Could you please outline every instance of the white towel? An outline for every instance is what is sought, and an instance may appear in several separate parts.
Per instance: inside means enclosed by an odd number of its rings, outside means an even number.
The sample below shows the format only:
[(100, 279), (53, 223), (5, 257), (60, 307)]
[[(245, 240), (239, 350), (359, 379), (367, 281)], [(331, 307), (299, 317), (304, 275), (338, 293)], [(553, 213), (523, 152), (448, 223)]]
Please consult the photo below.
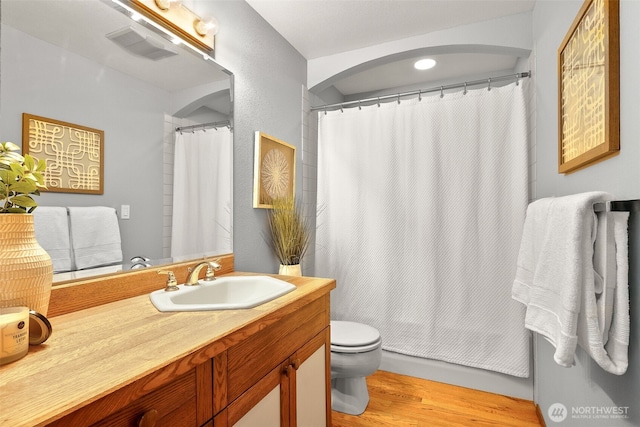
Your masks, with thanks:
[(615, 220), (613, 216), (619, 213), (613, 213), (601, 212), (597, 214), (598, 227), (596, 239), (594, 247), (594, 267), (595, 275), (594, 290), (596, 299), (597, 321), (603, 343), (607, 342), (613, 314), (614, 295), (617, 281), (617, 273), (616, 242), (614, 237), (614, 224)]
[(580, 313), (578, 327), (578, 344), (606, 371), (620, 376), (626, 372), (628, 365), (628, 351), (630, 326), (629, 309), (628, 266), (628, 234), (627, 229), (629, 212), (609, 212), (600, 225), (607, 225), (605, 238), (607, 246), (614, 251), (614, 256), (609, 259), (603, 285), (600, 292), (593, 286), (594, 282), (585, 282), (582, 303), (583, 308)]
[[(541, 199), (529, 205), (524, 226), (516, 274), (512, 290), (513, 298), (526, 305), (525, 327), (542, 335), (557, 348), (553, 358), (558, 364), (568, 367), (573, 365), (577, 342), (604, 368), (615, 373), (622, 373), (620, 369), (610, 370), (612, 363), (605, 363), (606, 354), (599, 350), (603, 347), (602, 333), (605, 328), (598, 325), (598, 312), (596, 300), (596, 277), (593, 260), (597, 226), (597, 219), (593, 209), (593, 203), (612, 199), (611, 195), (599, 191), (556, 198)], [(624, 343), (624, 320), (618, 326), (612, 327), (608, 335), (616, 337), (609, 346), (619, 352)], [(626, 257), (626, 249), (620, 249), (617, 259), (620, 263)], [(619, 301), (617, 292), (615, 300), (624, 317), (624, 302)], [(624, 264), (617, 271), (624, 270)], [(628, 308), (628, 295), (626, 302)]]
[(52, 260), (54, 273), (63, 272), (72, 270), (72, 260), (70, 238), (69, 224), (67, 210), (65, 207), (40, 206), (33, 211), (34, 226), (36, 238), (41, 247), (48, 253)]
[(122, 262), (121, 238), (118, 221), (115, 209), (108, 207), (95, 206), (97, 207), (68, 207), (74, 258), (77, 269), (83, 269), (118, 263)]

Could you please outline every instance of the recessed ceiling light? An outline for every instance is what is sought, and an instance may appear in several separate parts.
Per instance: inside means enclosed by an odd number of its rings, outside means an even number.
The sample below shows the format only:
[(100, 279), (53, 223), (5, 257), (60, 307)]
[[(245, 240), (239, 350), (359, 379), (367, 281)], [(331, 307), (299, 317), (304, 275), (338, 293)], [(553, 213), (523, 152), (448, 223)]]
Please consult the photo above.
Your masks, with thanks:
[(422, 59), (417, 61), (414, 65), (415, 68), (419, 70), (427, 70), (432, 68), (436, 65), (436, 61), (433, 59), (427, 58), (429, 59)]

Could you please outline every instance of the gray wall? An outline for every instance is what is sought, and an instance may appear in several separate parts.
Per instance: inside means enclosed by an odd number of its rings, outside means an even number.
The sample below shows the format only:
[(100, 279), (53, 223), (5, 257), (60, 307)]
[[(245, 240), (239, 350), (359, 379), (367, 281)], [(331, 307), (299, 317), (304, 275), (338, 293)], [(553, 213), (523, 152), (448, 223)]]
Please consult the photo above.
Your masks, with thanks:
[(193, 8), (204, 15), (211, 12), (220, 22), (220, 30), (216, 38), (215, 60), (234, 73), (234, 161), (233, 194), (234, 214), (233, 223), (235, 264), (236, 270), (273, 273), (278, 271), (278, 261), (272, 253), (266, 239), (267, 227), (265, 210), (252, 208), (254, 153), (254, 131), (261, 131), (296, 146), (296, 197), (302, 196), (302, 111), (303, 89), (306, 78), (306, 60), (270, 26), (244, 1), (197, 1)]
[[(598, 190), (611, 192), (620, 199), (640, 198), (640, 139), (640, 109), (638, 101), (640, 93), (637, 76), (640, 68), (640, 27), (637, 23), (640, 12), (640, 2), (633, 0), (621, 0), (620, 5), (620, 39), (621, 91), (620, 100), (621, 122), (621, 150), (619, 155), (581, 171), (566, 176), (557, 174), (557, 50), (582, 4), (582, 0), (569, 1), (538, 1), (534, 8), (533, 21), (536, 61), (535, 75), (537, 108), (536, 131), (537, 153), (537, 197), (543, 197)], [(548, 427), (557, 424), (548, 417), (548, 408), (555, 403), (562, 403), (569, 411), (568, 419), (558, 425), (587, 427), (592, 426), (640, 426), (640, 347), (640, 315), (640, 297), (638, 271), (640, 263), (640, 224), (637, 217), (631, 221), (630, 236), (630, 256), (631, 332), (629, 370), (622, 376), (615, 376), (604, 371), (579, 348), (575, 367), (563, 368), (553, 362), (553, 347), (538, 335), (535, 339), (535, 398), (543, 413)], [(628, 407), (628, 419), (597, 418), (585, 419), (572, 418), (572, 410), (585, 411), (589, 408)]]

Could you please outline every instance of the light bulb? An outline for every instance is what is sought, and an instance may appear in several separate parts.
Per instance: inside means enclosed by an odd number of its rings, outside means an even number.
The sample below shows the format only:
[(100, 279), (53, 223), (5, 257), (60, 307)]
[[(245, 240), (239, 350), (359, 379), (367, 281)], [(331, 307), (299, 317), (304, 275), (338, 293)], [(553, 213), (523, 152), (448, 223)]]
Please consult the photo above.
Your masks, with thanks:
[(219, 27), (218, 21), (213, 17), (209, 17), (202, 19), (194, 21), (194, 28), (197, 33), (203, 37), (209, 35), (215, 35), (218, 33)]
[(169, 10), (172, 6), (179, 5), (181, 4), (181, 0), (155, 0), (155, 3), (157, 7), (163, 11), (165, 11)]
[(427, 70), (432, 68), (436, 65), (436, 61), (434, 59), (428, 58), (426, 59), (422, 59), (417, 61), (414, 65), (414, 67), (418, 70)]

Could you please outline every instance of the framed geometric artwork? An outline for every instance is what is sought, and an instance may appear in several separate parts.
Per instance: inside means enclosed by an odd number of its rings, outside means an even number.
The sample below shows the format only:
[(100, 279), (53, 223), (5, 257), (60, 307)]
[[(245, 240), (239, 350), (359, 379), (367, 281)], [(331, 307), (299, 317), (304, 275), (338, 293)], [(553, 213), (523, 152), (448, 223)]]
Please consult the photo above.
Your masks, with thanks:
[(45, 160), (46, 166), (44, 177), (48, 192), (103, 194), (104, 168), (103, 162), (104, 150), (104, 131), (34, 115), (23, 113), (23, 153), (28, 153), (36, 158)]
[(571, 173), (617, 154), (620, 148), (619, 123), (619, 0), (586, 0), (558, 50), (558, 169), (559, 173)]
[(273, 199), (288, 198), (293, 199), (295, 191), (295, 155), (296, 147), (258, 131), (255, 135), (255, 150), (253, 204), (253, 208), (273, 208)]

